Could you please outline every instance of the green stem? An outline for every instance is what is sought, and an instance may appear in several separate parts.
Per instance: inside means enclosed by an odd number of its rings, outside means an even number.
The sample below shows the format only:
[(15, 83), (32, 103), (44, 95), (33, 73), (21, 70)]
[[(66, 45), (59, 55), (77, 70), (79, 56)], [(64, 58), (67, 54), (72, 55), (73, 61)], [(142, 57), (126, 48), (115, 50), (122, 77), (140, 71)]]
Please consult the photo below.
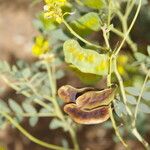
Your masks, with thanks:
[(131, 23), (129, 28), (124, 36), (124, 38), (121, 43), (117, 50), (116, 49), (115, 56), (117, 56), (121, 49), (123, 45), (126, 40), (126, 39), (128, 36), (130, 32), (131, 31), (134, 24), (137, 18), (140, 11), (142, 0), (140, 0), (138, 6), (137, 10), (133, 19)]
[(112, 108), (110, 108), (109, 111), (111, 121), (116, 134), (119, 139), (126, 149), (127, 147), (128, 149), (128, 146), (123, 139), (120, 134), (118, 129), (116, 125), (116, 123), (114, 119), (113, 113), (112, 112)]
[(108, 39), (106, 28), (108, 27), (104, 26), (101, 28), (103, 32), (103, 36), (108, 50), (109, 48), (110, 50), (110, 45)]
[(129, 5), (129, 1), (126, 8), (126, 9), (125, 16), (124, 14), (126, 21), (128, 18), (128, 17), (130, 14), (134, 6), (135, 2), (135, 0), (131, 0)]
[(146, 150), (150, 150), (150, 146), (148, 142), (141, 136), (135, 127), (133, 129), (132, 127), (132, 132), (135, 137), (142, 143)]
[(136, 122), (137, 115), (138, 111), (138, 109), (142, 96), (142, 95), (144, 91), (145, 86), (150, 74), (150, 70), (149, 70), (146, 76), (143, 84), (141, 90), (140, 94), (138, 98), (135, 110), (134, 117), (133, 126), (135, 126)]
[[(5, 83), (9, 86), (16, 91), (19, 91), (21, 89), (19, 87), (9, 81), (4, 75), (0, 75), (0, 76)], [(38, 100), (39, 99), (34, 99), (33, 101), (45, 108), (49, 110), (50, 109), (47, 105), (47, 104), (42, 101)], [(25, 91), (23, 91), (22, 94), (27, 97), (31, 97), (31, 94)], [(32, 89), (31, 88), (31, 90), (32, 90)]]
[(0, 112), (1, 115), (3, 116), (13, 125), (24, 135), (33, 142), (44, 147), (53, 150), (51, 149), (56, 150), (66, 150), (66, 148), (61, 147), (51, 144), (49, 144), (36, 138), (29, 133), (20, 125), (6, 113), (4, 112)]
[[(124, 84), (123, 86), (123, 81), (117, 69), (116, 58), (115, 56), (114, 63), (114, 69), (115, 67), (114, 71), (119, 83), (122, 96), (124, 104), (125, 104), (125, 107), (127, 112), (130, 117), (131, 119), (132, 117), (132, 113), (127, 104), (127, 98), (125, 93)], [(134, 124), (132, 122), (132, 127), (131, 131), (136, 138), (140, 141), (147, 150), (150, 150), (150, 148), (148, 142), (146, 141), (145, 140), (139, 133), (136, 128)]]
[(32, 117), (36, 116), (41, 117), (55, 117), (55, 115), (50, 113), (17, 113), (17, 115), (25, 117)]
[(56, 99), (56, 91), (54, 83), (55, 85), (55, 81), (53, 80), (52, 73), (51, 69), (48, 63), (48, 62), (45, 61), (45, 63), (48, 75), (49, 79), (49, 81), (52, 93), (52, 97), (53, 98), (49, 99), (53, 104), (55, 108), (56, 113), (61, 120), (64, 120), (64, 115), (63, 117), (62, 111), (61, 111)]
[(127, 98), (125, 93), (124, 84), (123, 86), (123, 81), (118, 71), (117, 67), (117, 63), (116, 59), (118, 58), (114, 58), (114, 71), (116, 76), (119, 83), (120, 88), (123, 100), (123, 101), (125, 105), (126, 110), (130, 117), (131, 115), (132, 117), (132, 113), (129, 108), (127, 104)]
[(99, 49), (104, 50), (105, 50), (107, 49), (99, 45), (94, 44), (84, 39), (73, 30), (68, 23), (64, 20), (63, 21), (63, 22), (68, 29), (72, 34), (83, 42), (90, 46), (92, 46)]
[[(133, 42), (129, 36), (126, 38), (127, 45), (128, 44), (133, 52), (137, 52), (137, 45)], [(123, 33), (115, 28), (111, 28), (111, 31), (117, 35), (123, 38), (124, 38), (124, 33)]]
[(56, 81), (54, 77), (52, 77), (56, 74), (54, 73), (55, 69), (53, 67), (53, 74), (51, 70), (51, 69), (48, 64), (48, 62), (45, 62), (46, 67), (48, 74), (50, 85), (52, 92), (52, 98), (48, 98), (53, 104), (55, 108), (56, 114), (66, 125), (67, 126), (68, 126), (69, 132), (71, 136), (74, 146), (74, 148), (75, 150), (79, 150), (79, 149), (75, 133), (72, 127), (68, 125), (61, 110), (57, 102), (56, 97)]
[(73, 128), (70, 128), (69, 131), (74, 145), (74, 150), (79, 150), (79, 147), (76, 135), (75, 130), (74, 132)]

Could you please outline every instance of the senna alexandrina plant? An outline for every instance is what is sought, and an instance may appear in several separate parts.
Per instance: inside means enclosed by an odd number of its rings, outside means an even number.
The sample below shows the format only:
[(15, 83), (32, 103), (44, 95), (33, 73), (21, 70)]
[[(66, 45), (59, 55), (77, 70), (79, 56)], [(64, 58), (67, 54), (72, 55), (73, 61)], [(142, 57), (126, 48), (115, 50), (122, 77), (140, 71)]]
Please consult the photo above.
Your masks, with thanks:
[[(148, 47), (148, 56), (139, 53), (138, 43), (134, 43), (131, 37), (130, 33), (140, 12), (141, 6), (146, 3), (141, 0), (57, 0), (44, 0), (44, 11), (38, 16), (37, 27), (41, 35), (36, 37), (32, 50), (33, 55), (37, 57), (37, 62), (31, 67), (19, 70), (17, 66), (12, 67), (5, 62), (0, 66), (4, 66), (0, 71), (0, 77), (11, 87), (26, 98), (21, 105), (12, 100), (9, 101), (9, 107), (5, 103), (0, 101), (0, 117), (4, 118), (7, 120), (23, 134), (32, 141), (48, 149), (63, 150), (68, 150), (70, 149), (79, 150), (78, 139), (76, 135), (79, 124), (99, 124), (111, 120), (112, 125), (118, 138), (126, 149), (130, 149), (130, 145), (127, 144), (127, 139), (120, 132), (120, 128), (126, 129), (130, 135), (133, 134), (138, 141), (142, 143), (145, 149), (150, 149), (149, 143), (145, 139), (143, 133), (139, 133), (138, 122), (137, 116), (141, 106), (147, 106), (142, 110), (149, 112), (149, 103), (145, 99), (149, 99), (147, 92), (148, 86), (150, 85), (148, 81), (150, 74), (149, 68), (150, 64), (149, 58), (150, 54), (150, 50)], [(29, 121), (32, 127), (37, 123), (39, 117), (50, 117), (50, 129), (62, 128), (71, 138), (73, 146), (57, 145), (47, 143), (35, 137), (25, 130), (19, 123), (22, 121), (23, 117), (29, 117)], [(58, 89), (57, 86), (57, 80), (61, 78), (64, 74), (60, 64), (64, 61), (78, 76), (86, 84), (82, 84), (82, 88), (77, 88), (70, 85), (65, 84)], [(126, 88), (125, 84), (133, 85), (131, 80), (135, 77), (135, 74), (140, 74), (141, 78), (145, 78), (140, 90), (135, 92), (134, 87)], [(104, 89), (96, 88), (95, 83), (102, 79)], [(64, 108), (61, 107), (61, 100), (64, 100)], [(123, 46), (128, 49), (122, 54)], [(128, 58), (127, 50), (131, 52)], [(142, 71), (142, 73), (138, 71), (139, 67)], [(121, 113), (119, 116), (118, 106)], [(35, 109), (37, 105), (40, 110)], [(129, 78), (131, 73), (133, 78)], [(142, 93), (147, 90), (145, 95)], [(121, 122), (122, 126), (117, 125)], [(129, 65), (129, 59), (132, 57)], [(134, 70), (137, 72), (130, 73)], [(118, 123), (114, 118), (117, 118)], [(118, 20), (117, 24), (114, 22)], [(133, 62), (134, 67), (131, 66)], [(25, 66), (20, 64), (18, 66)], [(113, 40), (115, 37), (115, 43)], [(117, 105), (118, 103), (123, 105)]]

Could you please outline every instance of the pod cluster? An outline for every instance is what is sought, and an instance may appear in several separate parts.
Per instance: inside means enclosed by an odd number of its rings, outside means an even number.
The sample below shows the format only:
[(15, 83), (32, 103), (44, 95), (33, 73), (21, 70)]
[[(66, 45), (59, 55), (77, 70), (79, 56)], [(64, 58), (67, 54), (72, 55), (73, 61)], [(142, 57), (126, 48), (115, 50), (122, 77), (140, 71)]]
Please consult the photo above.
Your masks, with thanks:
[(59, 97), (63, 100), (65, 104), (64, 107), (64, 111), (76, 122), (80, 124), (94, 124), (101, 123), (105, 121), (110, 117), (109, 112), (110, 106), (111, 108), (111, 103), (114, 98), (116, 89), (116, 87), (113, 87), (107, 88), (103, 90), (98, 90), (92, 87), (87, 87), (78, 89), (73, 87), (69, 85), (66, 85), (59, 88), (58, 93)]

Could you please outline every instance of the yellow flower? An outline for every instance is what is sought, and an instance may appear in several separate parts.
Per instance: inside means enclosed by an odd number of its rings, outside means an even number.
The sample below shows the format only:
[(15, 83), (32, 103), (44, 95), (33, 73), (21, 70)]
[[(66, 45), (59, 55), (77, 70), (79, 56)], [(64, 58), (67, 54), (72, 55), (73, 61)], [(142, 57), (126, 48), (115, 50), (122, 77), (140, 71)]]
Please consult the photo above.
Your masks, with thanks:
[(67, 1), (65, 0), (45, 0), (46, 5), (44, 7), (44, 17), (49, 19), (50, 18), (54, 20), (60, 24), (60, 22), (61, 24), (63, 20), (63, 16), (61, 7), (65, 5)]
[(121, 75), (126, 76), (127, 76), (127, 73), (125, 69), (125, 65), (126, 65), (128, 61), (128, 56), (126, 55), (121, 54), (123, 55), (119, 55), (118, 60), (118, 70)]
[(38, 56), (39, 56), (45, 53), (49, 50), (49, 44), (47, 40), (45, 40), (43, 36), (37, 36), (35, 40), (35, 44), (33, 45), (32, 50), (33, 55)]

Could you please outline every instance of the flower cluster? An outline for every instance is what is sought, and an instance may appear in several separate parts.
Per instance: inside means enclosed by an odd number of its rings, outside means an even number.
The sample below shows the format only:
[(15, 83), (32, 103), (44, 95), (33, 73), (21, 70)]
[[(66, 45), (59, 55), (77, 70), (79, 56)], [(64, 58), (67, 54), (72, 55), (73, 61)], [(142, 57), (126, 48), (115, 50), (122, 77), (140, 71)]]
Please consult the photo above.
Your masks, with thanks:
[(33, 55), (38, 56), (39, 56), (45, 53), (49, 50), (49, 44), (47, 40), (42, 36), (37, 36), (35, 39), (35, 43), (32, 48), (32, 51)]
[(65, 5), (67, 1), (65, 0), (45, 0), (46, 5), (44, 7), (44, 17), (46, 18), (50, 18), (54, 20), (58, 23), (60, 23), (58, 24), (62, 23), (63, 19), (63, 15), (61, 7)]

